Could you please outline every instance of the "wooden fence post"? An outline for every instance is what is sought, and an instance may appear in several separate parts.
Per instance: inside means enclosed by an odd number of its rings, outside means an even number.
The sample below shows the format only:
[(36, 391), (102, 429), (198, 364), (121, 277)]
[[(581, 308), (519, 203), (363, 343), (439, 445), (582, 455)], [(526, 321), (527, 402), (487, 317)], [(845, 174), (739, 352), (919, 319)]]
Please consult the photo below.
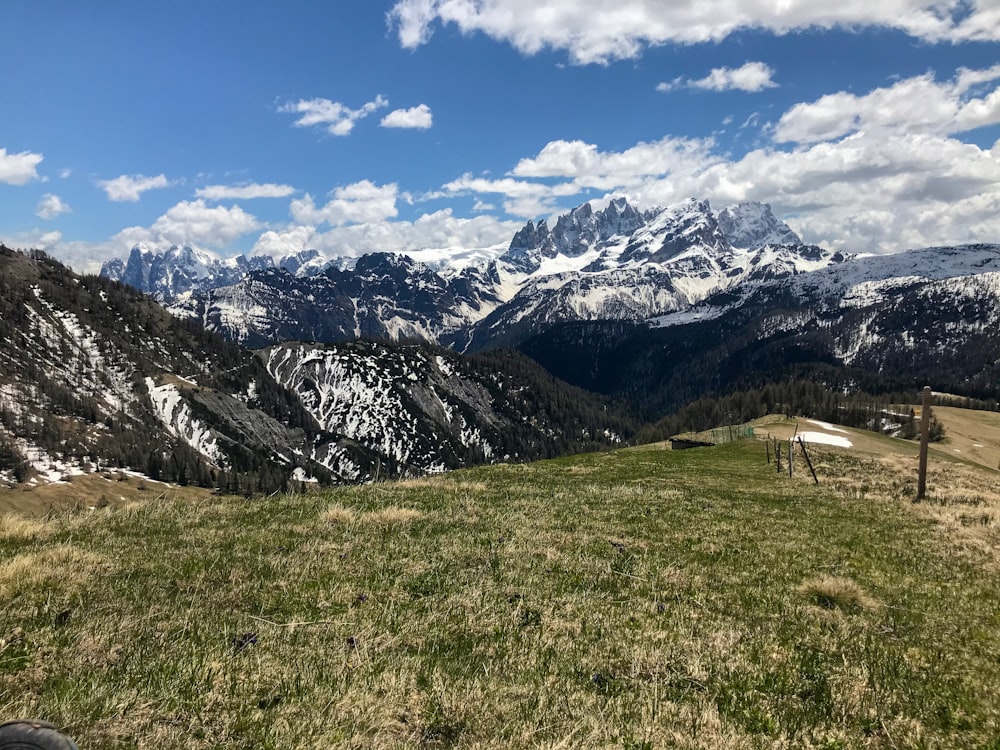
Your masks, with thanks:
[(807, 463), (807, 465), (813, 477), (815, 484), (819, 484), (817, 475), (812, 464), (809, 456), (804, 442), (800, 436), (798, 440), (800, 446)]
[(788, 445), (787, 456), (788, 454), (788, 470), (789, 478), (793, 477), (794, 460), (793, 443), (790, 438)]
[(931, 398), (932, 394), (930, 386), (925, 386), (923, 392), (923, 402), (921, 418), (921, 438), (919, 458), (919, 470), (917, 495), (914, 502), (919, 502), (924, 498), (926, 490), (926, 480), (931, 409)]

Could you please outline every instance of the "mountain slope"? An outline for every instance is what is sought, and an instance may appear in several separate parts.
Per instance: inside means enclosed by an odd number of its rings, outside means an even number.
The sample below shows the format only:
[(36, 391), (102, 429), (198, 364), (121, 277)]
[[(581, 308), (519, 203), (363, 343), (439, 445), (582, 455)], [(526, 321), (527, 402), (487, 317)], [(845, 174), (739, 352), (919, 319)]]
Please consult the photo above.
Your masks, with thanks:
[(830, 268), (779, 279), (749, 280), (711, 296), (691, 309), (661, 317), (657, 327), (621, 322), (575, 322), (555, 327), (525, 342), (520, 348), (556, 375), (582, 387), (625, 398), (644, 406), (646, 418), (668, 412), (701, 396), (786, 377), (791, 373), (809, 374), (832, 386), (869, 389), (918, 388), (925, 384), (971, 396), (994, 397), (1000, 377), (1000, 245), (972, 245), (914, 251), (896, 256), (860, 258)]
[[(170, 481), (218, 486), (231, 491), (268, 491), (294, 480), (349, 482), (434, 471), (486, 461), (525, 459), (614, 444), (633, 427), (607, 411), (603, 401), (556, 382), (529, 359), (463, 359), (451, 352), (396, 345), (359, 343), (323, 350), (287, 345), (280, 368), (273, 350), (256, 354), (203, 329), (195, 320), (175, 318), (148, 297), (117, 282), (93, 276), (79, 276), (40, 253), (28, 256), (0, 247), (0, 480), (50, 480), (103, 467), (125, 468)], [(347, 366), (352, 381), (345, 418), (337, 419), (317, 393), (342, 381)], [(379, 412), (372, 405), (389, 392), (396, 398)], [(449, 414), (426, 409), (435, 397)], [(366, 421), (360, 429), (352, 416), (361, 407)]]
[(618, 443), (634, 428), (628, 419), (608, 412), (606, 404), (587, 393), (566, 387), (529, 360), (510, 352), (468, 359), (431, 345), (394, 345), (383, 342), (360, 341), (329, 345), (285, 343), (258, 352), (277, 381), (299, 395), (304, 405), (324, 428), (365, 444), (384, 458), (389, 475), (450, 469), (472, 464), (497, 461), (514, 461), (605, 447)]

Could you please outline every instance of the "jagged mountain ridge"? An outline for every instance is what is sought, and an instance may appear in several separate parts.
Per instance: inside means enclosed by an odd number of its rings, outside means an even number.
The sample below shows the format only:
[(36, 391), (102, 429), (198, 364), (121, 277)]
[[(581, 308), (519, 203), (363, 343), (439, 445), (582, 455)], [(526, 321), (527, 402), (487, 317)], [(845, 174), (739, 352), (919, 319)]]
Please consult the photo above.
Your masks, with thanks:
[(230, 259), (223, 259), (207, 251), (186, 246), (173, 245), (162, 253), (141, 242), (132, 248), (127, 259), (116, 258), (103, 263), (100, 276), (122, 282), (159, 300), (168, 302), (191, 294), (237, 283), (252, 272), (280, 268), (295, 276), (309, 276), (320, 272), (331, 262), (314, 249), (284, 256), (276, 260), (269, 256), (251, 256), (239, 255)]
[[(613, 444), (612, 434), (625, 435), (630, 425), (606, 412), (602, 401), (555, 381), (532, 361), (476, 362), (450, 351), (361, 342), (346, 345), (358, 387), (352, 394), (352, 406), (364, 402), (365, 385), (399, 393), (440, 392), (466, 427), (424, 416), (425, 399), (411, 398), (396, 402), (391, 412), (368, 411), (370, 431), (351, 431), (349, 421), (339, 422), (308, 397), (313, 387), (334, 377), (318, 369), (299, 393), (294, 377), (280, 383), (268, 369), (269, 361), (203, 329), (196, 321), (176, 318), (146, 296), (122, 284), (94, 276), (79, 276), (40, 253), (29, 256), (0, 247), (0, 479), (50, 480), (99, 467), (118, 467), (177, 482), (220, 486), (226, 490), (257, 491), (279, 488), (294, 480), (352, 482), (452, 468), (488, 460), (518, 460)], [(393, 428), (396, 419), (421, 426), (421, 449), (412, 448), (416, 435)], [(517, 436), (512, 443), (496, 439), (492, 425), (504, 425), (500, 432)], [(438, 389), (441, 369), (448, 370), (447, 389)], [(586, 436), (581, 429), (583, 415), (593, 415)], [(473, 402), (461, 401), (463, 392), (480, 394)], [(533, 401), (517, 394), (527, 391), (542, 393)], [(397, 383), (385, 372), (406, 371)], [(429, 386), (417, 381), (415, 373), (434, 381)], [(324, 350), (336, 357), (335, 345)]]
[[(253, 271), (234, 284), (194, 293), (168, 304), (175, 313), (194, 317), (233, 340), (257, 346), (286, 340), (339, 341), (368, 335), (396, 340), (418, 338), (469, 351), (515, 343), (557, 322), (580, 319), (641, 319), (689, 307), (716, 290), (728, 288), (746, 278), (763, 278), (801, 272), (843, 261), (844, 255), (805, 245), (765, 205), (746, 204), (726, 210), (726, 224), (745, 247), (734, 247), (706, 201), (691, 200), (663, 209), (639, 212), (624, 199), (615, 199), (599, 212), (587, 203), (558, 218), (551, 230), (545, 222), (529, 222), (513, 238), (506, 252), (492, 261), (458, 270), (440, 271), (403, 257), (377, 253), (362, 257), (351, 267), (326, 267), (322, 273), (297, 278), (276, 268)], [(775, 238), (790, 240), (791, 244), (773, 245)]]
[(469, 268), (456, 275), (443, 275), (404, 256), (373, 254), (360, 257), (351, 269), (330, 267), (317, 276), (297, 278), (279, 268), (251, 274), (235, 285), (213, 289), (168, 305), (175, 314), (199, 319), (206, 327), (246, 346), (257, 347), (289, 340), (329, 343), (365, 337), (394, 340), (446, 341), (471, 318), (478, 318), (502, 304), (501, 283), (496, 266), (485, 269)]

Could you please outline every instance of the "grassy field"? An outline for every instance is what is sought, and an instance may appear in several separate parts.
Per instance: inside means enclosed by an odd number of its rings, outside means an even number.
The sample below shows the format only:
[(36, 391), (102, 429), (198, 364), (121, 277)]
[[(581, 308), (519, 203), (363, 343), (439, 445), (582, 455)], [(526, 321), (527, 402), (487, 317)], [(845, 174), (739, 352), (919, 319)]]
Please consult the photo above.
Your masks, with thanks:
[(113, 470), (69, 477), (63, 481), (48, 483), (22, 484), (11, 487), (0, 486), (0, 515), (9, 513), (37, 518), (41, 518), (65, 512), (76, 512), (166, 497), (182, 496), (190, 498), (205, 498), (211, 495), (212, 490), (189, 486), (184, 488)]
[(767, 466), (762, 443), (745, 443), (677, 453), (650, 446), (517, 466), (480, 468), (431, 479), (261, 500), (157, 497), (44, 519), (5, 517), (0, 534), (0, 717), (41, 717), (65, 728), (83, 748), (624, 748), (1000, 748), (1000, 613), (997, 476), (956, 462), (933, 461), (929, 502), (912, 505), (914, 457), (863, 455), (815, 448), (822, 484), (816, 488), (804, 470), (791, 480)]

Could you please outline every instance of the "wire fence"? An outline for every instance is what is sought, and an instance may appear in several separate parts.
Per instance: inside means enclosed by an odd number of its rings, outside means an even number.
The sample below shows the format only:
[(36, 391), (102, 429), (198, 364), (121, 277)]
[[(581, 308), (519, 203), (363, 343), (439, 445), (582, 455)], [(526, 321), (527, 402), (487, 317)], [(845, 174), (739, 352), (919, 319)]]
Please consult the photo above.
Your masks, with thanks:
[(745, 425), (732, 425), (712, 429), (712, 442), (716, 444), (720, 444), (732, 442), (739, 440), (754, 439), (754, 427)]

